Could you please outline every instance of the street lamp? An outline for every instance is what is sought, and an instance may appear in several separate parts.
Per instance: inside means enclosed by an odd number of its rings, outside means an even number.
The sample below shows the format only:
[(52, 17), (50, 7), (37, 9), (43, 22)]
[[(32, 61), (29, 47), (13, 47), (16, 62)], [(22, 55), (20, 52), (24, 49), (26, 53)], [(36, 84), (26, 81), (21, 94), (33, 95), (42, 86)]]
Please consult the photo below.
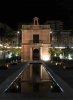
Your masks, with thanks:
[(20, 32), (21, 31), (17, 31), (18, 35)]
[(17, 31), (17, 45), (19, 48), (19, 37), (20, 31)]

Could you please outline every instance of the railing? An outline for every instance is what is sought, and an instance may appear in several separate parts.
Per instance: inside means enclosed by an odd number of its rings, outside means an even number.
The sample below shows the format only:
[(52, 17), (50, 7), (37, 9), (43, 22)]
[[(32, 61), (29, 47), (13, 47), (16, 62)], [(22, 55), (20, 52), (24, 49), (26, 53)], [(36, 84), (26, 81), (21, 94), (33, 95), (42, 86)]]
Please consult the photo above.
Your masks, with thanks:
[(29, 40), (29, 43), (32, 44), (46, 44), (51, 43), (47, 40), (39, 40), (39, 42), (34, 43), (33, 40)]
[(37, 45), (46, 44), (51, 44), (51, 42), (47, 40), (39, 40), (39, 42), (35, 42), (34, 44), (33, 40), (29, 40), (28, 42), (22, 43), (22, 45), (31, 45), (35, 44), (33, 45), (39, 44)]
[(50, 29), (50, 25), (22, 25), (22, 29)]

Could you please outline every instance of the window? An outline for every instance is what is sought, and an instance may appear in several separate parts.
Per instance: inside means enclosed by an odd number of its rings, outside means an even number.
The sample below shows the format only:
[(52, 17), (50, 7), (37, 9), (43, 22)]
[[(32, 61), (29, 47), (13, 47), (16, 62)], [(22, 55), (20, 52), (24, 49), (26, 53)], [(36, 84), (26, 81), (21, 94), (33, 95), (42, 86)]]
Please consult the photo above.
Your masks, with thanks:
[(39, 43), (39, 35), (33, 35), (33, 43)]

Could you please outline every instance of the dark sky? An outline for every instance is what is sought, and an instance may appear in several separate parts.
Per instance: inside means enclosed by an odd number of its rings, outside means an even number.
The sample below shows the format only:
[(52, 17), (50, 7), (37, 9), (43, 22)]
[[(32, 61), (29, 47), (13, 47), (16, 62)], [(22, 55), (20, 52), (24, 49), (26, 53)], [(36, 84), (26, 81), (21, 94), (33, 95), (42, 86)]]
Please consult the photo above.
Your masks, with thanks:
[(62, 20), (64, 22), (65, 26), (70, 28), (72, 27), (73, 29), (73, 0), (11, 0), (13, 1), (9, 0), (7, 3), (7, 0), (2, 1), (0, 0), (0, 21), (6, 23), (13, 28), (16, 29), (19, 23), (28, 23), (32, 22), (33, 17), (37, 16), (38, 18), (39, 16), (40, 22), (41, 23), (43, 23), (48, 20)]

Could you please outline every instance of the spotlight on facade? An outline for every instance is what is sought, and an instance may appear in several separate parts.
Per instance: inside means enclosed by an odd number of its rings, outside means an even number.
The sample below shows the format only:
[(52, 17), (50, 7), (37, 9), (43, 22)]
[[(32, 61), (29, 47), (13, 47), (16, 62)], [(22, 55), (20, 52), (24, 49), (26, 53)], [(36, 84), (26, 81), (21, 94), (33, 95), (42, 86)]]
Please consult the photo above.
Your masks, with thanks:
[(50, 34), (52, 34), (52, 31), (50, 31)]
[(47, 55), (43, 55), (42, 60), (47, 61), (51, 60), (49, 59), (51, 58)]

